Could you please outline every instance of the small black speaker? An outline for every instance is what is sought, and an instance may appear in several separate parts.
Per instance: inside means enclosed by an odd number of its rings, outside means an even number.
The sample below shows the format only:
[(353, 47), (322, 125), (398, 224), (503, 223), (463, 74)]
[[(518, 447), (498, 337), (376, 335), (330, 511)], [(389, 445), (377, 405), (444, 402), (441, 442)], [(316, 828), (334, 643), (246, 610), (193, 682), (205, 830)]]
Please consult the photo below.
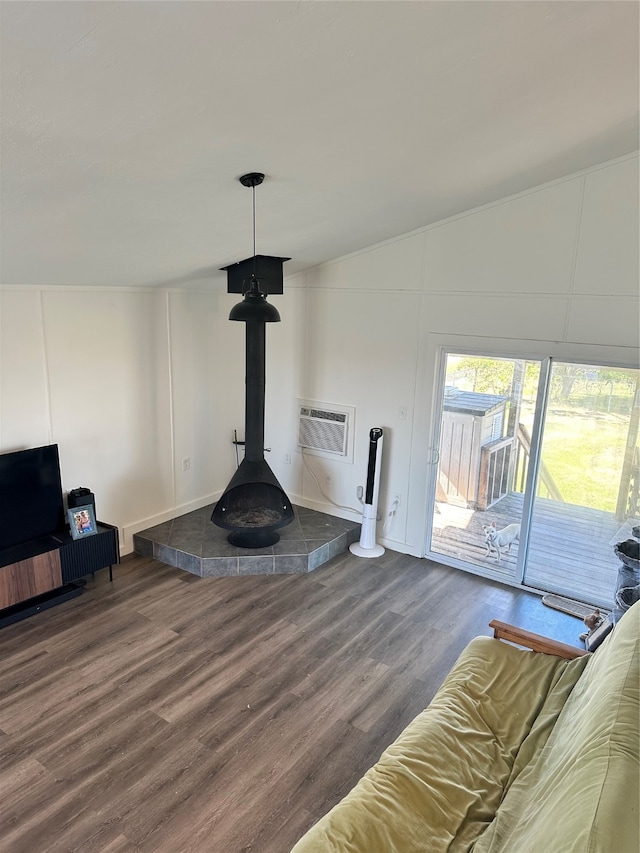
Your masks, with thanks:
[(71, 509), (81, 506), (92, 505), (95, 513), (95, 495), (87, 488), (81, 487), (71, 490), (68, 494), (68, 508)]

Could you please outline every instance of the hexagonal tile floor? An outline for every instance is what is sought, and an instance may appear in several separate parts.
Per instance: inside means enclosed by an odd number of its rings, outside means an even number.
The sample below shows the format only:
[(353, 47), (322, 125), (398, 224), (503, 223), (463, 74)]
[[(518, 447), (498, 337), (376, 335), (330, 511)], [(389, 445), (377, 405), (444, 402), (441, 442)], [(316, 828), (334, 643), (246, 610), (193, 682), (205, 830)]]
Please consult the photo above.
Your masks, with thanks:
[(295, 518), (293, 522), (279, 530), (280, 540), (271, 547), (259, 549), (244, 549), (231, 545), (227, 539), (228, 532), (210, 522), (213, 504), (134, 534), (134, 549), (137, 553), (151, 557), (199, 576), (218, 576), (271, 573), (305, 573), (311, 571), (347, 549), (352, 542), (359, 540), (361, 524), (294, 505)]

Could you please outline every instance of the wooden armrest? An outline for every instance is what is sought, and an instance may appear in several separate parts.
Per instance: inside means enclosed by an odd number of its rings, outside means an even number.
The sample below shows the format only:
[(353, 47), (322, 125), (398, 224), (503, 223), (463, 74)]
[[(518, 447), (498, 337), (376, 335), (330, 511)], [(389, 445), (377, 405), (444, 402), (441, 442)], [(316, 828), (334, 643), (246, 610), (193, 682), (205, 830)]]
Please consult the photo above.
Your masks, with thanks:
[(492, 620), (489, 625), (494, 631), (494, 638), (505, 640), (525, 647), (537, 652), (554, 655), (570, 660), (588, 654), (586, 650), (563, 643), (523, 629), (498, 620)]

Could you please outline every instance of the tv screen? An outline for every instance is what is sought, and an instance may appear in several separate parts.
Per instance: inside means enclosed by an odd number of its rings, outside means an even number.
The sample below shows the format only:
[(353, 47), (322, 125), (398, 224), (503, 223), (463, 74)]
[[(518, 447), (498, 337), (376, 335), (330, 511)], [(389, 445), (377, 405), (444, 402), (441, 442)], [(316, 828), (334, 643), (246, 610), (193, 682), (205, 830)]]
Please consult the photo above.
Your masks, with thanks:
[(59, 462), (58, 446), (54, 444), (32, 449), (0, 454), (0, 550), (58, 532), (65, 527), (62, 489)]

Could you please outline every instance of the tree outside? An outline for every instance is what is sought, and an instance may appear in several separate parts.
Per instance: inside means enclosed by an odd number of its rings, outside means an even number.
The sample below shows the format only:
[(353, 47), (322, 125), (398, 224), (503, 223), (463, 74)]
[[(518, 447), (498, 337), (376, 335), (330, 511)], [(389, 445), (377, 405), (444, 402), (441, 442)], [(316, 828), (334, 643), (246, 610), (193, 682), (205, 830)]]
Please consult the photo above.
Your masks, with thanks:
[[(638, 444), (637, 418), (632, 417), (638, 386), (640, 371), (553, 362), (548, 402), (543, 431), (542, 459), (565, 502), (615, 513), (621, 484), (624, 480), (624, 468)], [(513, 389), (515, 360), (450, 355), (448, 359), (446, 384), (462, 390), (509, 396), (511, 406), (520, 404), (519, 419), (531, 434), (540, 367), (539, 363), (529, 361), (524, 364), (524, 379), (521, 389)], [(519, 393), (520, 399), (512, 399)]]

